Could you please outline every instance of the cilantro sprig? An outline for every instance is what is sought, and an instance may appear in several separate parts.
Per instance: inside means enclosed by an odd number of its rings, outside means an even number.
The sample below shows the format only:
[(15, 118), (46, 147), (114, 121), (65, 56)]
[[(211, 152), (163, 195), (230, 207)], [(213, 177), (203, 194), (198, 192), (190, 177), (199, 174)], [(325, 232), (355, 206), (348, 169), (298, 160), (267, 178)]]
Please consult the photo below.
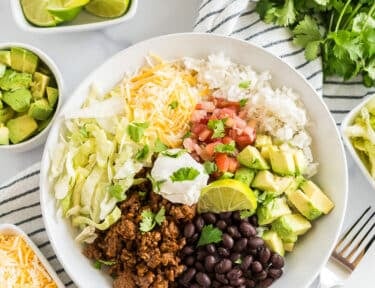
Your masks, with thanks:
[(236, 150), (235, 142), (233, 141), (232, 141), (228, 144), (226, 144), (220, 143), (215, 146), (214, 151), (219, 153), (234, 154)]
[(142, 220), (139, 227), (140, 231), (144, 232), (148, 232), (152, 230), (156, 225), (161, 225), (165, 219), (165, 209), (163, 206), (156, 214), (151, 211), (152, 210), (146, 209), (148, 210), (143, 210), (141, 214)]
[(171, 181), (174, 182), (178, 182), (194, 180), (200, 173), (198, 170), (192, 167), (183, 167), (172, 173), (174, 174), (172, 174), (170, 177)]
[(211, 138), (221, 138), (225, 136), (225, 125), (226, 119), (221, 119), (219, 120), (213, 119), (208, 121), (207, 127), (213, 131), (213, 136), (212, 134)]
[(197, 246), (201, 246), (206, 245), (212, 243), (218, 243), (222, 241), (222, 234), (223, 234), (221, 230), (215, 227), (215, 229), (212, 224), (209, 225), (205, 225), (202, 229), (202, 230)]

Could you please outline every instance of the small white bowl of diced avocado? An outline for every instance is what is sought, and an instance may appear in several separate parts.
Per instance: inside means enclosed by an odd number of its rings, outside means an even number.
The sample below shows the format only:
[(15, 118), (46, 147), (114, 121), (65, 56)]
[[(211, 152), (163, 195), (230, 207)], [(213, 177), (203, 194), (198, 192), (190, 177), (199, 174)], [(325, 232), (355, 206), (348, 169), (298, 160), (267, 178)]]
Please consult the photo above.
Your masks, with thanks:
[(62, 89), (62, 77), (57, 67), (51, 59), (44, 53), (38, 49), (29, 45), (17, 43), (2, 43), (0, 46), (0, 149), (18, 152), (23, 152), (34, 148), (44, 143), (51, 125), (61, 104), (60, 97)]

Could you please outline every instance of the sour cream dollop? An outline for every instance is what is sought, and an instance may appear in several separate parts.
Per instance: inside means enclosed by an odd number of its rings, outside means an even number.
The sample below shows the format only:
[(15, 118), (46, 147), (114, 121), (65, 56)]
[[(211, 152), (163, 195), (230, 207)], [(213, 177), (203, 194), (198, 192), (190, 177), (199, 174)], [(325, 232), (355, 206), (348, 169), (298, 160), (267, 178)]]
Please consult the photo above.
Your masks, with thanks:
[[(180, 149), (171, 149), (166, 151), (166, 153), (160, 153), (153, 166), (151, 171), (151, 175), (155, 182), (159, 183), (159, 191), (155, 191), (166, 199), (174, 203), (179, 203), (188, 205), (192, 205), (198, 202), (201, 189), (207, 185), (209, 176), (205, 171), (203, 165), (195, 160), (186, 152)], [(171, 176), (181, 168), (192, 168), (199, 172), (199, 173), (193, 180), (172, 181)]]

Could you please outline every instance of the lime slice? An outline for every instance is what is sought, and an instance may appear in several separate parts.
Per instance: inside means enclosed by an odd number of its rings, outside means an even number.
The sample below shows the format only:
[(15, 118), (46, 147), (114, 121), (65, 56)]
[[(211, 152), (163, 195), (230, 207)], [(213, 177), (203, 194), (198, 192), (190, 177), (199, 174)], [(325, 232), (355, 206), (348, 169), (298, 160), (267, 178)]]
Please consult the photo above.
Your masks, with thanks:
[(49, 4), (47, 8), (50, 13), (54, 16), (64, 21), (71, 21), (76, 18), (82, 9), (83, 6), (87, 4), (90, 1), (88, 0), (50, 0)]
[(85, 6), (85, 9), (89, 12), (99, 17), (112, 18), (118, 17), (124, 14), (127, 10), (129, 6), (130, 1), (128, 0), (91, 0), (88, 5)]
[(59, 21), (52, 15), (47, 11), (47, 7), (49, 3), (49, 0), (21, 0), (22, 9), (25, 16), (28, 21), (37, 26), (47, 27), (50, 26), (56, 26), (56, 25)]
[(219, 180), (213, 182), (206, 187), (202, 189), (200, 198), (198, 204), (198, 213), (210, 212), (217, 213), (240, 210), (248, 210), (255, 211), (257, 206), (257, 198), (255, 194), (248, 186), (241, 182), (237, 180), (231, 179), (225, 179)]

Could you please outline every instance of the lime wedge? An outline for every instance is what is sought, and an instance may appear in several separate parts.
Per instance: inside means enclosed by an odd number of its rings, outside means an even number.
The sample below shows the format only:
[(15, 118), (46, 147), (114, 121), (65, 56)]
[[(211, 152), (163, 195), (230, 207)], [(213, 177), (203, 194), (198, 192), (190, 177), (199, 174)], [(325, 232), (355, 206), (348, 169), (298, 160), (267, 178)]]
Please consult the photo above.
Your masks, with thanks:
[(129, 6), (130, 2), (130, 0), (91, 0), (88, 5), (85, 6), (85, 9), (89, 12), (99, 17), (112, 18), (118, 17), (124, 14), (127, 10)]
[(83, 6), (87, 4), (90, 1), (88, 0), (50, 0), (49, 4), (47, 8), (50, 13), (54, 16), (64, 21), (71, 21), (76, 18), (82, 9)]
[(197, 208), (199, 213), (210, 212), (217, 213), (240, 210), (248, 210), (255, 211), (257, 207), (257, 197), (253, 191), (249, 187), (243, 183), (237, 180), (231, 179), (225, 179), (219, 180), (213, 182), (206, 187), (202, 189), (200, 197)]
[(47, 7), (49, 3), (49, 0), (21, 0), (22, 9), (25, 16), (28, 21), (37, 26), (47, 27), (50, 26), (56, 26), (56, 25), (59, 21), (59, 19), (57, 19), (47, 11)]

